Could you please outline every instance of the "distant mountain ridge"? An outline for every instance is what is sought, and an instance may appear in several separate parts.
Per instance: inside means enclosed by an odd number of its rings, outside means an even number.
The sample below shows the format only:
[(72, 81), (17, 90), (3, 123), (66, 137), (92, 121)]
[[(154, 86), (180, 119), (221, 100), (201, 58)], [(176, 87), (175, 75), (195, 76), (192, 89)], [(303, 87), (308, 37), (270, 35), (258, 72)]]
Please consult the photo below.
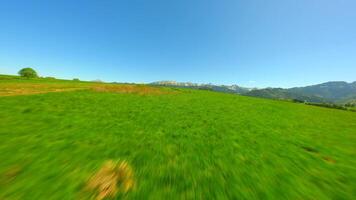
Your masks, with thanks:
[(253, 90), (250, 88), (241, 87), (237, 85), (222, 85), (206, 84), (202, 84), (187, 82), (166, 81), (158, 81), (156, 82), (149, 83), (152, 85), (156, 85), (174, 87), (192, 88), (195, 89), (202, 89), (216, 91), (221, 92), (232, 93), (243, 94)]
[(322, 103), (329, 102), (321, 97), (313, 95), (308, 95), (301, 93), (295, 93), (291, 92), (287, 89), (279, 88), (264, 88), (266, 89), (261, 89), (253, 90), (247, 93), (246, 93), (242, 95), (257, 97), (273, 99), (284, 99), (289, 100), (287, 99), (294, 100), (310, 102), (315, 102)]
[(296, 99), (302, 101), (321, 103), (345, 103), (351, 100), (356, 99), (356, 82), (349, 83), (342, 81), (333, 81), (329, 82), (303, 87), (296, 87), (287, 89), (277, 88), (269, 88), (254, 90), (247, 93), (244, 95), (259, 97), (275, 99)]
[(312, 95), (326, 99), (333, 102), (341, 101), (351, 99), (356, 97), (356, 81), (349, 83), (342, 81), (330, 81), (332, 82), (328, 82), (320, 84), (310, 86), (302, 87), (297, 87), (288, 89), (289, 92), (299, 94), (297, 93), (308, 95)]
[(239, 94), (249, 96), (274, 99), (291, 99), (301, 101), (321, 103), (341, 103), (354, 102), (356, 99), (356, 81), (349, 83), (342, 81), (332, 81), (324, 83), (309, 86), (301, 87), (295, 87), (286, 89), (282, 88), (265, 88), (261, 89), (241, 87), (237, 85), (224, 85), (204, 84), (200, 84), (187, 82), (165, 81), (152, 82), (151, 85), (157, 85), (173, 87), (180, 87), (198, 89), (203, 89), (222, 92)]

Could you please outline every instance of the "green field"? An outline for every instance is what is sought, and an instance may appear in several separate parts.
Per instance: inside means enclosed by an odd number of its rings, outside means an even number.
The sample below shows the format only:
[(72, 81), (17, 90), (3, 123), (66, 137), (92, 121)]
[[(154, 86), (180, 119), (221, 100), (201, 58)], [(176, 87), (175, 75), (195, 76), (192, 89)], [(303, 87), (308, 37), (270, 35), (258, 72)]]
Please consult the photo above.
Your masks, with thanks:
[(157, 88), (139, 85), (122, 85), (42, 79), (28, 80), (2, 76), (0, 83), (0, 200), (27, 199), (95, 199), (95, 196), (85, 189), (89, 178), (108, 160), (125, 160), (133, 169), (135, 185), (128, 193), (117, 193), (115, 199), (301, 199), (354, 199), (356, 195), (356, 113), (347, 111), (310, 106), (300, 104), (198, 90), (163, 88)]

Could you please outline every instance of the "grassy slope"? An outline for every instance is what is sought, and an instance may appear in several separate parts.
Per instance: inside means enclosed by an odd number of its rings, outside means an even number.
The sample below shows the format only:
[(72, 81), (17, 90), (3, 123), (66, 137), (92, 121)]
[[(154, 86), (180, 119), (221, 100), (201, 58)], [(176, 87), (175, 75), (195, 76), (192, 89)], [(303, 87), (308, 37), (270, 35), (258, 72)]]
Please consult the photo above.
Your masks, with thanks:
[[(338, 110), (308, 106), (298, 104), (204, 91), (182, 90), (178, 93), (155, 95), (141, 95), (84, 91), (64, 92), (19, 96), (0, 97), (0, 199), (75, 199), (86, 198), (85, 183), (95, 170), (106, 160), (127, 160), (134, 169), (137, 183), (135, 189), (126, 195), (117, 198), (138, 199), (285, 199), (352, 199), (356, 194), (356, 113)], [(0, 88), (9, 82), (2, 80), (0, 84)]]

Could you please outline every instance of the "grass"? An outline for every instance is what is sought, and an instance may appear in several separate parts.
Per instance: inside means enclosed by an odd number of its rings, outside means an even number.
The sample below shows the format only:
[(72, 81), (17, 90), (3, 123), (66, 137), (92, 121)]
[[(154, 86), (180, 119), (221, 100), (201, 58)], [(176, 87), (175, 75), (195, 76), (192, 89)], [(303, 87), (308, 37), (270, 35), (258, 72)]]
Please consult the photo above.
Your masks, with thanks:
[[(109, 160), (125, 160), (134, 171), (135, 188), (126, 193), (118, 193), (114, 199), (353, 199), (356, 195), (356, 113), (352, 112), (278, 101), (205, 91), (183, 89), (153, 88), (145, 86), (128, 86), (132, 90), (112, 89), (116, 87), (127, 88), (126, 85), (112, 85), (93, 83), (43, 79), (31, 80), (15, 79), (10, 77), (0, 79), (0, 91), (14, 91), (8, 88), (31, 87), (30, 84), (41, 85), (37, 88), (40, 94), (27, 93), (0, 97), (0, 199), (95, 199), (86, 189), (89, 179)], [(57, 89), (70, 88), (81, 88), (80, 90), (51, 92), (53, 88)], [(109, 90), (94, 90), (98, 86)]]

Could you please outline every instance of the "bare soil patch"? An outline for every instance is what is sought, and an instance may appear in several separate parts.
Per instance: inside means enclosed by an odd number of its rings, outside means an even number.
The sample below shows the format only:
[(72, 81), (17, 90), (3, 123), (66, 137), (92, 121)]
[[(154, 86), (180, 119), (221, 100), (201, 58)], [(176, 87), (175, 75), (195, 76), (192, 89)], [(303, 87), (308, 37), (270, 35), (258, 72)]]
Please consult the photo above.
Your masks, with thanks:
[(153, 87), (144, 85), (97, 85), (92, 87), (92, 88), (94, 91), (105, 92), (124, 93), (133, 93), (143, 95), (157, 95), (170, 93), (167, 91), (165, 91), (160, 88)]
[(126, 161), (116, 162), (109, 160), (101, 167), (97, 173), (92, 176), (88, 183), (88, 189), (95, 191), (97, 200), (101, 200), (107, 198), (114, 198), (118, 192), (126, 193), (133, 188), (134, 184), (133, 173), (132, 169)]
[(54, 92), (62, 92), (89, 89), (100, 92), (126, 93), (131, 93), (143, 95), (157, 95), (171, 93), (171, 90), (170, 92), (163, 89), (150, 86), (142, 85), (124, 85), (102, 84), (95, 84), (91, 83), (78, 85), (78, 84), (43, 83), (13, 83), (9, 84), (7, 83), (5, 84), (0, 84), (0, 96), (7, 96), (28, 95), (45, 93)]
[(11, 96), (24, 95), (39, 94), (43, 93), (56, 92), (72, 91), (84, 89), (87, 87), (79, 87), (71, 86), (60, 84), (42, 84), (22, 83), (16, 83), (14, 84), (0, 84), (0, 96)]

